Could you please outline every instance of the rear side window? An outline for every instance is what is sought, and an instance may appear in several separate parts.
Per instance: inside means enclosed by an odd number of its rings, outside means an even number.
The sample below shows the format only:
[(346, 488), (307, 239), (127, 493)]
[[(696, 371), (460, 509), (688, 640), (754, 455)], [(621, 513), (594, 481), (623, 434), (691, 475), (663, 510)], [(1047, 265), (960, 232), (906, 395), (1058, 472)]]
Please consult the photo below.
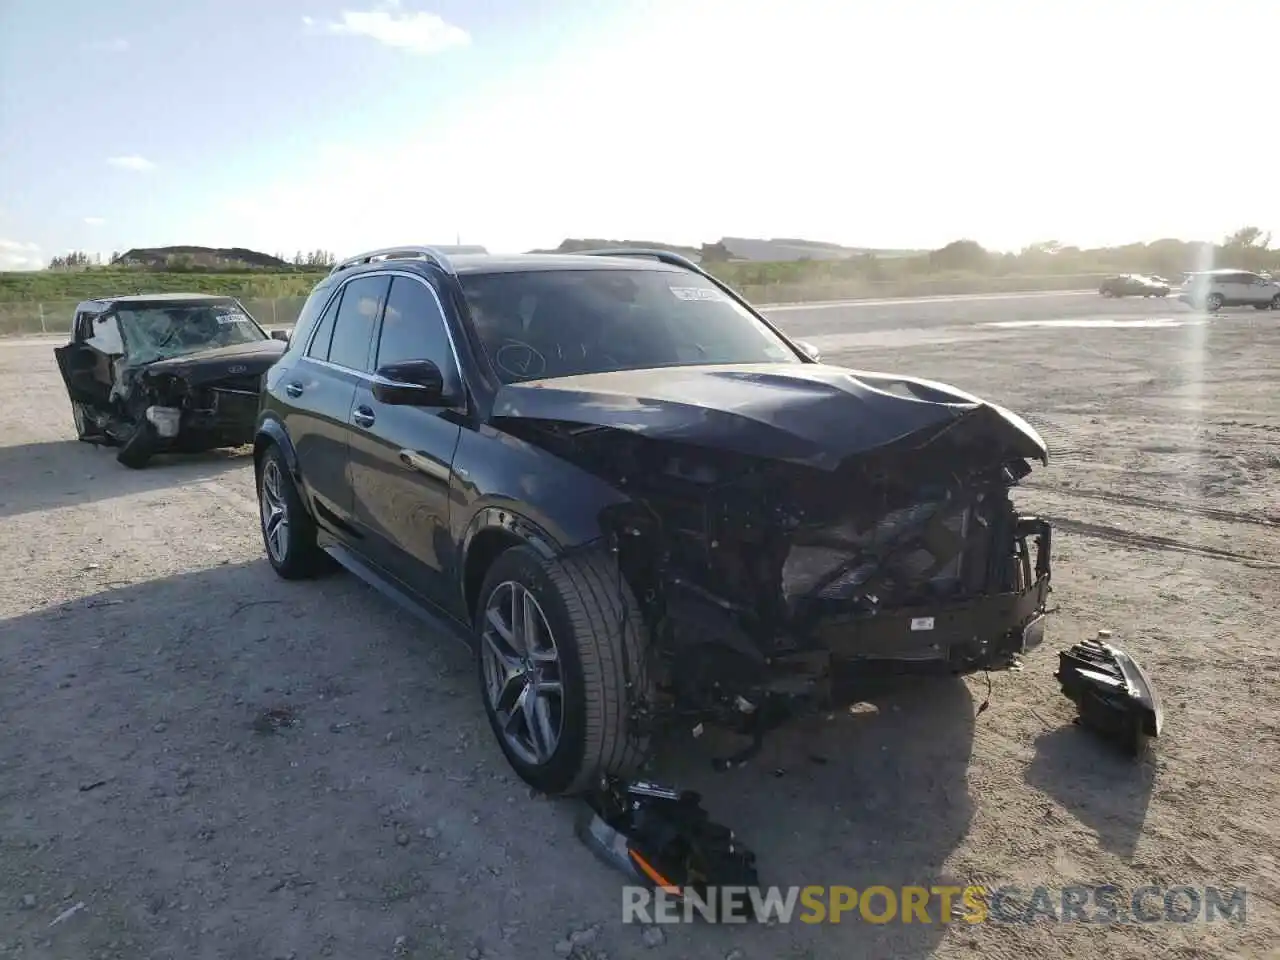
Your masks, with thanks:
[(320, 360), (327, 360), (336, 316), (342, 299), (342, 294), (340, 291), (330, 304), (319, 321), (315, 336), (307, 351), (307, 356)]
[(372, 338), (379, 316), (386, 301), (390, 280), (389, 276), (368, 276), (349, 281), (344, 288), (341, 303), (337, 312), (328, 359), (332, 363), (357, 371), (369, 372)]
[(332, 287), (326, 283), (315, 287), (303, 305), (294, 326), (293, 335), (290, 339), (288, 350), (300, 349), (302, 345), (307, 343), (320, 313), (328, 296), (332, 291)]

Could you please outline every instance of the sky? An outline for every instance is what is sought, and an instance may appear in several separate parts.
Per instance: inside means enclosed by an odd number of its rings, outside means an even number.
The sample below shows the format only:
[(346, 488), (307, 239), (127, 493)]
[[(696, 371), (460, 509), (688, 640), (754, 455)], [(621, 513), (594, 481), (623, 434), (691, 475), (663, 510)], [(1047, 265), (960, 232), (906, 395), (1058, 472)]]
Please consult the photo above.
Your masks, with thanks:
[(281, 0), (112, 0), (0, 0), (0, 269), (30, 269), (71, 248), (99, 252), (173, 244), (247, 247), (270, 253), (325, 249), (340, 255), (404, 243), (472, 243), (502, 252), (557, 245), (566, 236), (698, 244), (725, 236), (796, 237), (870, 247), (933, 248), (963, 237), (1000, 250), (1046, 241), (1092, 246), (1174, 237), (1216, 240), (1246, 224), (1280, 233), (1280, 114), (1273, 49), (1280, 32), (1280, 4), (1272, 0), (1021, 0)]

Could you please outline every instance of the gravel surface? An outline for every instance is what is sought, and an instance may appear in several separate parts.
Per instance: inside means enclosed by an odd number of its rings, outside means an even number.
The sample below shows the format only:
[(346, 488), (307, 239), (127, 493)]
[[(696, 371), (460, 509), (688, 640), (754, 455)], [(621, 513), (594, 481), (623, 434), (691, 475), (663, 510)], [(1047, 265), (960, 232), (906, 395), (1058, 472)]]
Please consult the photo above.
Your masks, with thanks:
[[(621, 923), (620, 881), (573, 838), (573, 805), (529, 797), (490, 739), (469, 658), (346, 574), (303, 585), (279, 582), (262, 559), (249, 461), (243, 452), (160, 460), (143, 473), (118, 467), (111, 452), (77, 443), (48, 342), (0, 342), (0, 717), (0, 958), (356, 958), (675, 957), (756, 960), (945, 957), (1256, 957), (1280, 941), (1276, 803), (1280, 797), (1280, 651), (1271, 627), (1280, 586), (1280, 314), (1237, 311), (1206, 321), (1171, 303), (1043, 297), (780, 311), (777, 319), (839, 363), (941, 378), (1025, 413), (1047, 436), (1054, 456), (1018, 499), (1058, 523), (1051, 639), (1018, 671), (993, 676), (989, 710), (984, 678), (892, 686), (871, 711), (807, 721), (773, 738), (751, 766), (717, 775), (708, 760), (731, 743), (714, 735), (675, 746), (655, 774), (703, 791), (712, 814), (734, 826), (757, 852), (766, 884), (987, 884), (1248, 885), (1247, 924), (868, 924), (649, 928)], [(1148, 761), (1125, 763), (1070, 725), (1074, 708), (1056, 692), (1056, 649), (1109, 628), (1148, 668), (1166, 702), (1166, 732)]]

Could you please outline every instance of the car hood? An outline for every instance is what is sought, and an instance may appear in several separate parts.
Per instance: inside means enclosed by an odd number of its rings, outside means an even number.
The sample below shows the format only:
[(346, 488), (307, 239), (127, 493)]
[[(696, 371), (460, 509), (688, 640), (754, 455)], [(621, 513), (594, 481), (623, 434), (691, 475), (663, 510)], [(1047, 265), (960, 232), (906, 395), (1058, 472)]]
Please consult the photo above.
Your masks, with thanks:
[(1012, 412), (947, 385), (917, 378), (853, 370), (825, 364), (763, 364), (749, 365), (689, 366), (620, 371), (504, 384), (496, 396), (493, 415), (496, 427), (505, 418), (551, 421), (606, 427), (661, 439), (834, 470), (849, 457), (881, 448), (927, 442), (947, 430), (962, 429), (966, 437), (989, 448), (995, 457), (1047, 460), (1047, 447), (1033, 428)]
[(153, 361), (141, 366), (148, 376), (171, 375), (197, 382), (207, 382), (224, 378), (260, 375), (276, 362), (287, 348), (287, 344), (282, 341), (270, 339), (262, 341), (208, 349), (171, 358)]

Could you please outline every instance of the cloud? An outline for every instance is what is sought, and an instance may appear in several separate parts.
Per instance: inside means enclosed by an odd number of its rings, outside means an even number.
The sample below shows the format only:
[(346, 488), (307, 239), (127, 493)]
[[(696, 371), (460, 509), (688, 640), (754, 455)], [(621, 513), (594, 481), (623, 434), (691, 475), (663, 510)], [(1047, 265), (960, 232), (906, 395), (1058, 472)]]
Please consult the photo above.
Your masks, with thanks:
[(447, 22), (438, 15), (425, 12), (399, 12), (399, 4), (397, 0), (373, 9), (362, 11), (343, 11), (337, 21), (319, 22), (308, 16), (301, 17), (305, 27), (336, 35), (362, 36), (387, 46), (419, 55), (432, 55), (455, 47), (468, 46), (471, 41), (470, 35), (463, 29)]
[(130, 45), (129, 41), (123, 38), (106, 38), (87, 41), (81, 45), (84, 50), (96, 52), (122, 52), (128, 50)]
[(135, 155), (128, 155), (108, 158), (107, 163), (120, 169), (141, 172), (154, 170), (157, 165), (143, 157)]
[(105, 224), (106, 220), (100, 217), (90, 216), (82, 218), (84, 223), (91, 226), (100, 226)]
[(39, 269), (43, 264), (43, 260), (39, 253), (40, 247), (34, 243), (17, 241), (0, 238), (0, 270), (30, 270)]

